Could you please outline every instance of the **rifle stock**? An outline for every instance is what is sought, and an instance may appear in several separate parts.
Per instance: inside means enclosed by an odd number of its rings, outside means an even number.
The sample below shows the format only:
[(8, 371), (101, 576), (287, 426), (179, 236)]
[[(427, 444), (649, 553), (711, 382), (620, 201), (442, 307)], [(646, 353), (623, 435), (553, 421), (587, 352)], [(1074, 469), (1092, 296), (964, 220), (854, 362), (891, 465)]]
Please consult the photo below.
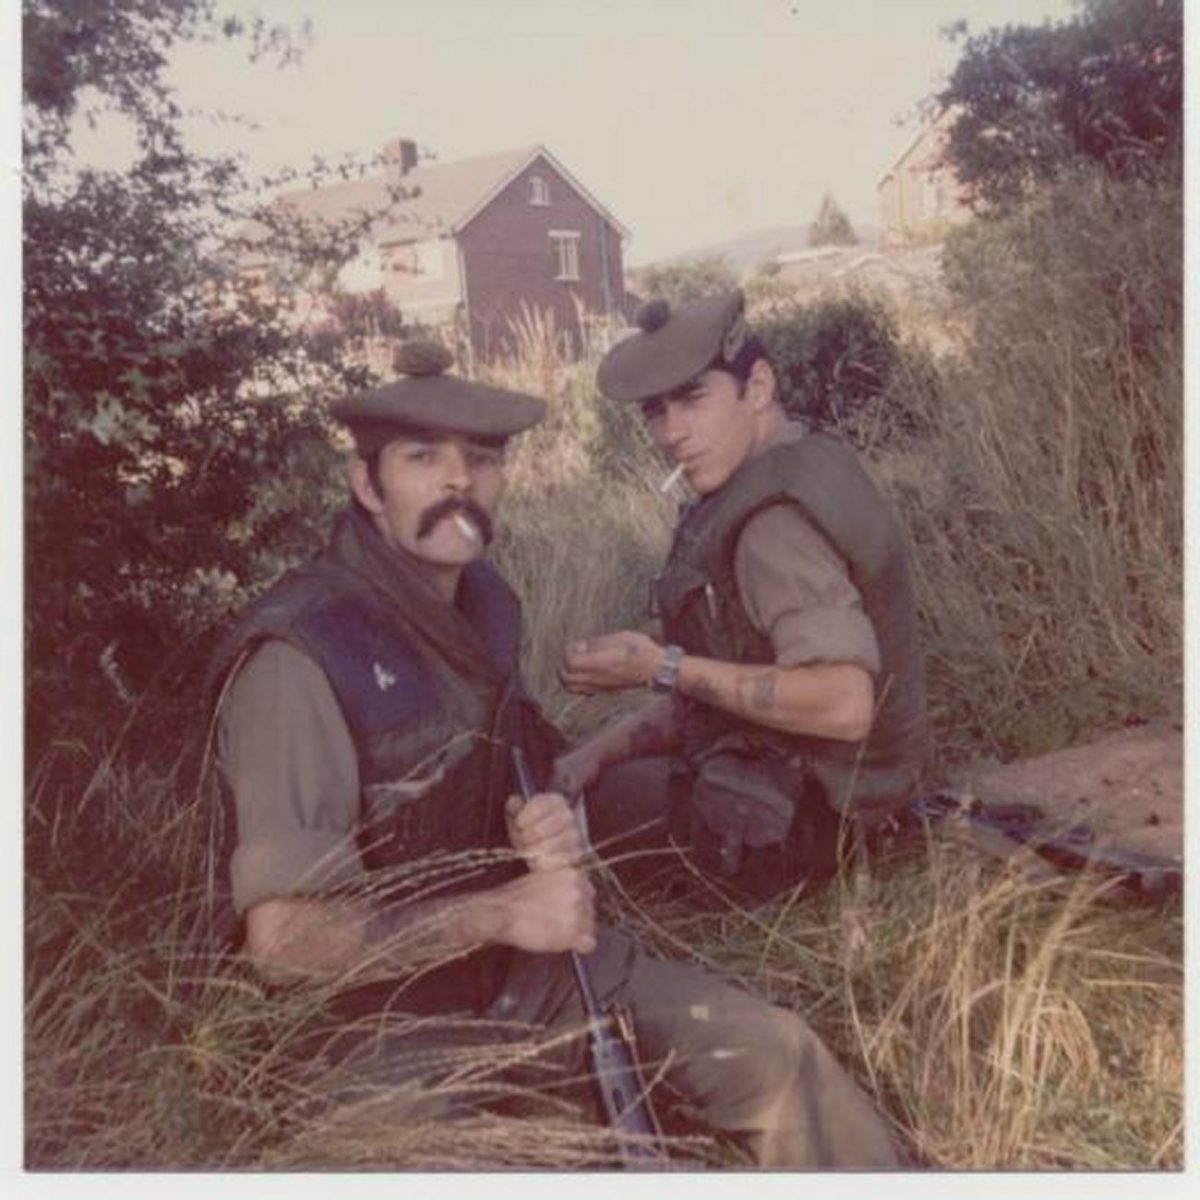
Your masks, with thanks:
[(1033, 805), (985, 805), (970, 795), (939, 791), (912, 801), (910, 811), (919, 819), (932, 821), (957, 818), (1026, 846), (1055, 866), (1071, 870), (1095, 869), (1116, 876), (1124, 886), (1146, 897), (1157, 899), (1180, 890), (1182, 886), (1182, 864), (1181, 859), (1125, 849), (1096, 842), (1094, 832), (1089, 826), (1080, 824), (1060, 828), (1044, 825), (1042, 811)]

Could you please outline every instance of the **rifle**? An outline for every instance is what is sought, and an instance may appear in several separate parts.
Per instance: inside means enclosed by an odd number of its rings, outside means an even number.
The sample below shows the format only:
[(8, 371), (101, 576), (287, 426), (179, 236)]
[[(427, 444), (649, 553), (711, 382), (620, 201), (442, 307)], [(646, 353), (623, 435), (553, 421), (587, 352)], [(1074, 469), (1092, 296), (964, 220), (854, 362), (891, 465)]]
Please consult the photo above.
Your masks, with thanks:
[(1097, 843), (1093, 829), (1085, 823), (1056, 828), (1045, 824), (1042, 810), (1031, 804), (984, 804), (969, 794), (942, 790), (912, 801), (909, 811), (922, 822), (958, 818), (985, 834), (996, 835), (1028, 847), (1056, 867), (1069, 870), (1094, 869), (1116, 877), (1122, 886), (1150, 899), (1160, 899), (1182, 889), (1182, 860), (1178, 857), (1156, 855)]
[[(635, 1053), (632, 1027), (625, 1013), (615, 1006), (606, 1013), (597, 999), (585, 957), (571, 950), (570, 959), (588, 1026), (588, 1057), (608, 1125), (615, 1133), (622, 1166), (629, 1170), (662, 1165), (663, 1155), (657, 1140), (661, 1135), (642, 1077)], [(527, 802), (535, 793), (532, 778), (523, 750), (515, 745), (511, 751), (514, 772), (522, 799)], [(586, 832), (582, 828), (585, 853), (589, 850)]]

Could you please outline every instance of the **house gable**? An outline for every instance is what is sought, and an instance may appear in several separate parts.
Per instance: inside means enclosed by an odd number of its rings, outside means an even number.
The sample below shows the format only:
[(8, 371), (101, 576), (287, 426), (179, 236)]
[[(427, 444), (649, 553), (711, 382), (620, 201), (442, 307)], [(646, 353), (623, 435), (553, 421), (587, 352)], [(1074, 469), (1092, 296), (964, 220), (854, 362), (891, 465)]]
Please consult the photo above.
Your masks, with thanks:
[(588, 192), (544, 146), (531, 147), (528, 159), (505, 179), (498, 180), (489, 192), (481, 197), (455, 224), (453, 232), (461, 232), (499, 196), (510, 188), (518, 178), (527, 180), (531, 173), (548, 172), (555, 174), (599, 215), (609, 223), (621, 238), (628, 238), (629, 231)]
[(959, 183), (945, 156), (950, 127), (956, 118), (952, 110), (944, 109), (919, 130), (877, 183), (883, 241), (893, 243), (936, 237), (948, 225), (960, 223), (971, 216), (965, 188)]
[(485, 355), (510, 353), (514, 346), (513, 323), (526, 321), (536, 313), (553, 321), (553, 329), (578, 346), (588, 314), (607, 316), (623, 312), (622, 226), (547, 152), (540, 149), (525, 165), (468, 215), (457, 232), (466, 283), (466, 305), (475, 346)]

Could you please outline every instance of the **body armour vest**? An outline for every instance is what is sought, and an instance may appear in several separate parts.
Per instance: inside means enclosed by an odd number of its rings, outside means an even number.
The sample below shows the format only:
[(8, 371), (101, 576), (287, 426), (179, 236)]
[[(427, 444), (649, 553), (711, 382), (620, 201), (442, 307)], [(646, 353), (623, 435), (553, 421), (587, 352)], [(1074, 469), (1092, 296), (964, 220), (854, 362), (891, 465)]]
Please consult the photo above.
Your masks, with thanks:
[(906, 552), (898, 523), (851, 449), (833, 436), (815, 433), (771, 447), (748, 461), (717, 491), (699, 499), (683, 516), (676, 531), (667, 566), (654, 587), (666, 639), (692, 654), (741, 663), (773, 663), (773, 645), (752, 624), (739, 596), (734, 565), (737, 541), (747, 521), (763, 508), (780, 503), (793, 504), (843, 557), (877, 636), (882, 667), (875, 681), (876, 711), (869, 736), (859, 744), (773, 731), (698, 701), (685, 700), (684, 746), (693, 762), (716, 749), (738, 749), (763, 757), (801, 762), (821, 783), (832, 806), (869, 822), (901, 807), (917, 786), (928, 747), (924, 674)]
[[(503, 804), (511, 789), (508, 746), (519, 739), (539, 770), (546, 771), (560, 738), (522, 688), (517, 665), (521, 628), (518, 598), (490, 564), (479, 560), (463, 569), (450, 628), (440, 634), (447, 644), (468, 642), (470, 671), (451, 661), (427, 634), (429, 623), (402, 607), (403, 589), (378, 586), (379, 563), (338, 552), (377, 536), (352, 516), (345, 520), (328, 551), (280, 580), (251, 607), (218, 655), (218, 679), (259, 642), (275, 638), (293, 644), (318, 663), (332, 688), (356, 748), (361, 791), (359, 846), (365, 866), (372, 871), (404, 864), (431, 855), (508, 847)], [(460, 886), (474, 889), (495, 884), (515, 866), (462, 879)]]

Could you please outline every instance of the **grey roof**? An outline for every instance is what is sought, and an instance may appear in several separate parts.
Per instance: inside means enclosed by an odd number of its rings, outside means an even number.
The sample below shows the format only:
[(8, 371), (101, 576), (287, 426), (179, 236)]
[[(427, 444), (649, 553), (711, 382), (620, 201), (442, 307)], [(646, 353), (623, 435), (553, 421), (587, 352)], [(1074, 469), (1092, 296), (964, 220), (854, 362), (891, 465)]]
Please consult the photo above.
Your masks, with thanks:
[[(423, 239), (452, 234), (464, 227), (506, 184), (537, 157), (542, 157), (623, 234), (628, 232), (540, 144), (444, 163), (428, 163), (416, 166), (389, 185), (389, 177), (383, 172), (362, 179), (284, 192), (276, 198), (275, 205), (290, 208), (304, 219), (331, 223), (354, 218), (370, 218), (375, 221), (374, 240), (382, 244)], [(243, 229), (243, 235), (254, 241), (254, 229)]]

